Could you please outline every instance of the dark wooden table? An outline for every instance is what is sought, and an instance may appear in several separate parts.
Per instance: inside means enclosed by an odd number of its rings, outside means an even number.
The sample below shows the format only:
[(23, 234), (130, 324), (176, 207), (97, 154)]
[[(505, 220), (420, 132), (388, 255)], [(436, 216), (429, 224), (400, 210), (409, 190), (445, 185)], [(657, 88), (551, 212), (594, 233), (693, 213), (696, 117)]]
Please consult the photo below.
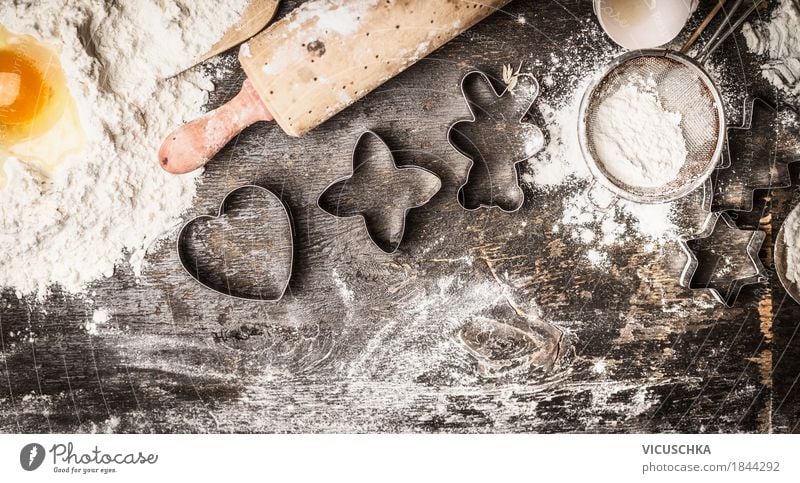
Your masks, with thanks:
[[(676, 283), (684, 260), (675, 242), (648, 252), (639, 237), (612, 249), (610, 268), (597, 270), (581, 256), (587, 248), (550, 229), (561, 216), (563, 198), (585, 188), (585, 181), (555, 190), (524, 184), (526, 203), (518, 213), (461, 210), (454, 195), (468, 165), (446, 142), (446, 126), (468, 114), (457, 89), (460, 76), (473, 67), (498, 76), (502, 64), (523, 62), (538, 77), (550, 71), (552, 53), (561, 57), (566, 69), (580, 58), (607, 58), (614, 48), (597, 29), (588, 0), (516, 1), (302, 139), (288, 138), (276, 125), (262, 123), (245, 131), (208, 166), (191, 215), (214, 212), (225, 192), (244, 183), (258, 183), (282, 192), (296, 222), (295, 272), (286, 297), (279, 303), (249, 303), (218, 296), (199, 286), (181, 270), (173, 249), (174, 233), (150, 255), (151, 264), (138, 282), (126, 267), (89, 288), (93, 302), (56, 292), (43, 303), (18, 300), (10, 290), (0, 295), (0, 432), (333, 432), (398, 431), (511, 432), (796, 432), (800, 426), (800, 308), (787, 297), (776, 278), (745, 289), (734, 308), (724, 309), (705, 292), (682, 289)], [(398, 164), (416, 163), (442, 176), (444, 186), (430, 204), (411, 213), (403, 246), (391, 256), (372, 247), (358, 219), (340, 220), (318, 210), (315, 199), (328, 183), (348, 173), (353, 142), (363, 129), (374, 129), (397, 151)], [(739, 35), (714, 60), (730, 67), (721, 84), (735, 104), (747, 93), (776, 99), (757, 73), (758, 60), (747, 54)], [(739, 223), (768, 232), (761, 259), (770, 267), (773, 236), (793, 203), (794, 189), (757, 191), (754, 212), (738, 216)], [(244, 78), (237, 67), (213, 95), (212, 108), (234, 95)], [(112, 318), (93, 334), (85, 328), (95, 308), (109, 308)], [(542, 88), (546, 98), (575, 88), (577, 78)], [(285, 1), (281, 15), (299, 2)]]

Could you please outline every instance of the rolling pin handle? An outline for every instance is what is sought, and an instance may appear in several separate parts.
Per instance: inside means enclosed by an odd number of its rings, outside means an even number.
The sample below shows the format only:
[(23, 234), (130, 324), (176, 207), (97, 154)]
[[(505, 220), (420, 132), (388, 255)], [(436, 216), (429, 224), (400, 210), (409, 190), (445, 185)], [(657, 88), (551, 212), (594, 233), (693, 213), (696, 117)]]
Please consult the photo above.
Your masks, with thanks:
[(249, 79), (245, 81), (240, 92), (229, 102), (197, 119), (178, 128), (168, 135), (162, 144), (158, 154), (160, 164), (164, 170), (174, 174), (185, 174), (203, 166), (232, 139), (247, 127), (256, 122), (273, 120), (273, 116), (264, 105)]

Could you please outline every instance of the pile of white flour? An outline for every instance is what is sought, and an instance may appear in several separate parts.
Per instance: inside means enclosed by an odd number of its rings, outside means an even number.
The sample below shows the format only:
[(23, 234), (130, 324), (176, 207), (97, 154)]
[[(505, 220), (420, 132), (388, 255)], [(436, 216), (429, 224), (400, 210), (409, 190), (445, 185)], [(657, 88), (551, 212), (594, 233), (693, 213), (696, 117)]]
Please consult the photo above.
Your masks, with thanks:
[(784, 227), (784, 241), (786, 245), (786, 256), (787, 278), (800, 287), (800, 210), (794, 210), (786, 221)]
[(78, 293), (92, 280), (112, 275), (116, 264), (126, 257), (138, 275), (146, 249), (179, 221), (180, 214), (191, 204), (195, 191), (196, 176), (174, 177), (161, 170), (155, 156), (162, 138), (174, 127), (201, 114), (213, 85), (207, 76), (194, 71), (163, 82), (161, 78), (180, 69), (216, 42), (226, 28), (237, 20), (246, 0), (235, 0), (222, 3), (185, 0), (138, 0), (132, 3), (109, 0), (13, 0), (0, 7), (0, 23), (16, 33), (30, 34), (56, 47), (87, 138), (86, 152), (67, 161), (48, 179), (14, 158), (4, 160), (9, 183), (0, 193), (0, 287), (13, 287), (18, 295), (35, 294), (42, 298), (54, 283), (69, 292)]
[(645, 80), (624, 85), (601, 102), (597, 111), (597, 121), (591, 136), (600, 162), (611, 175), (630, 186), (643, 187), (653, 187), (662, 186), (676, 179), (687, 158), (687, 149), (681, 126), (682, 114), (665, 110), (649, 84)]
[(770, 60), (762, 65), (762, 75), (773, 85), (784, 92), (787, 96), (790, 103), (797, 104), (800, 99), (800, 2), (796, 0), (782, 0), (777, 8), (773, 11), (769, 20), (743, 26), (743, 32), (749, 51), (768, 56)]

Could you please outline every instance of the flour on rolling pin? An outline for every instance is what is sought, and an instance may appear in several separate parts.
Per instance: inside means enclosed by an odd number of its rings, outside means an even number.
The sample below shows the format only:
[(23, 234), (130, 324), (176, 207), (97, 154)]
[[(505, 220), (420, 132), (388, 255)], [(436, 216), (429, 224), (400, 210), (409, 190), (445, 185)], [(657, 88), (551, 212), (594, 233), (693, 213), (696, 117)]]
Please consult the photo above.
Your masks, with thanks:
[(228, 142), (246, 127), (254, 122), (275, 120), (288, 135), (301, 136), (373, 90), (417, 61), (506, 4), (511, 0), (435, 0), (313, 0), (304, 4), (241, 47), (239, 57), (242, 66), (248, 77), (239, 94), (226, 104), (202, 117), (176, 129), (165, 138), (158, 155), (162, 168), (174, 174), (188, 173), (204, 165)]
[(317, 126), (417, 61), (506, 4), (510, 0), (483, 0), (479, 3), (468, 0), (433, 1), (424, 0), (314, 0), (306, 3), (241, 47), (239, 57), (241, 64), (264, 104), (285, 132), (293, 136), (300, 136)]

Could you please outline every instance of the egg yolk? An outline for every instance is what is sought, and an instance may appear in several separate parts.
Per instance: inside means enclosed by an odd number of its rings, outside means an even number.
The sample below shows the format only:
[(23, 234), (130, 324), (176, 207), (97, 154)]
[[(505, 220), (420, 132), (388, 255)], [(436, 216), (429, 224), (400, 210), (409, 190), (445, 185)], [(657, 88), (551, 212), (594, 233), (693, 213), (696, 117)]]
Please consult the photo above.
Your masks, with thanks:
[(39, 113), (51, 100), (53, 96), (53, 89), (44, 80), (43, 76), (32, 60), (26, 57), (22, 53), (12, 50), (0, 50), (0, 125), (9, 126), (17, 126), (31, 123)]
[(8, 181), (5, 168), (5, 162), (12, 158), (35, 169), (39, 173), (44, 175), (52, 173), (70, 156), (80, 154), (85, 149), (85, 137), (76, 105), (69, 91), (57, 51), (53, 46), (44, 43), (31, 36), (13, 34), (0, 24), (0, 190), (4, 189)]

